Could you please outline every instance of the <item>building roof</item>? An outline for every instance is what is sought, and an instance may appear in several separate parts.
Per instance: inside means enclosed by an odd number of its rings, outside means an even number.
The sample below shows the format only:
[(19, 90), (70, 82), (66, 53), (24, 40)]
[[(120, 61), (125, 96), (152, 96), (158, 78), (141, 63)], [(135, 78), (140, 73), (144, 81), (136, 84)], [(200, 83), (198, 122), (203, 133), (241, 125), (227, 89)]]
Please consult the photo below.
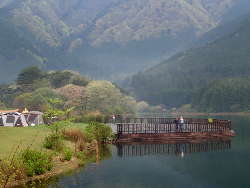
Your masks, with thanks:
[(19, 112), (19, 109), (14, 109), (16, 110), (0, 110), (0, 113), (12, 113)]

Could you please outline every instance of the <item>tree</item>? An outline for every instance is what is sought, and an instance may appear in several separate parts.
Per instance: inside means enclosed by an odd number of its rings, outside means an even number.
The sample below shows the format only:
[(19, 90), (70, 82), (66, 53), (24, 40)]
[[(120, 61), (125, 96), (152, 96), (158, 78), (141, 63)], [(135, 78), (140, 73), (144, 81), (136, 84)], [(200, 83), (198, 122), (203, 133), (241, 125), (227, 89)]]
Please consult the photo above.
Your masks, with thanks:
[(40, 88), (31, 93), (24, 93), (18, 96), (14, 99), (13, 106), (14, 106), (21, 109), (26, 107), (27, 108), (31, 110), (33, 110), (46, 111), (50, 106), (54, 105), (54, 101), (58, 102), (56, 104), (57, 106), (55, 107), (62, 108), (63, 106), (63, 100), (61, 100), (61, 96), (55, 93), (52, 89), (46, 88)]
[(94, 111), (98, 110), (104, 113), (114, 113), (131, 112), (129, 113), (134, 112), (134, 109), (136, 105), (136, 101), (131, 97), (125, 96), (121, 93), (119, 89), (114, 86), (111, 82), (107, 81), (91, 81), (86, 88), (85, 94), (84, 96), (86, 100), (85, 106), (88, 111)]
[(69, 106), (79, 106), (81, 105), (81, 101), (84, 95), (85, 89), (84, 87), (78, 86), (71, 84), (70, 84), (60, 88), (56, 89), (56, 93), (60, 94), (61, 95), (67, 99), (66, 105)]
[(23, 109), (26, 107), (27, 107), (28, 103), (28, 99), (32, 96), (32, 93), (24, 93), (20, 95), (15, 98), (13, 102), (13, 106), (16, 108)]
[(71, 78), (72, 80), (73, 73), (72, 73), (68, 71), (58, 71), (50, 74), (50, 79), (51, 83), (54, 88), (59, 88), (71, 83)]
[(72, 80), (72, 84), (79, 86), (88, 86), (86, 85), (90, 82), (89, 81), (86, 77), (83, 76), (77, 75), (73, 77)]
[(0, 109), (6, 109), (6, 105), (2, 102), (0, 100)]
[(44, 76), (44, 74), (38, 67), (32, 66), (33, 67), (29, 67), (22, 70), (18, 75), (17, 80), (17, 84), (23, 86), (21, 85), (26, 85), (33, 84), (34, 81), (40, 79)]

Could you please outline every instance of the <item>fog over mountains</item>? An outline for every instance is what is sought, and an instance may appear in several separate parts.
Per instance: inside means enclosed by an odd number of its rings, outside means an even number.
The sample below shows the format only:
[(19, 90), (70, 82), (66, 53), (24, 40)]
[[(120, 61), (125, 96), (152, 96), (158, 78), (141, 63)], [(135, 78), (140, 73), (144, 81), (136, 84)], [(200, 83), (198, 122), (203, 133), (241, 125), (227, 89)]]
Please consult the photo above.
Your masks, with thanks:
[[(104, 0), (11, 0), (2, 0), (0, 3), (0, 20), (1, 24), (0, 37), (0, 66), (5, 68), (0, 68), (1, 82), (8, 81), (14, 79), (17, 72), (24, 67), (31, 65), (36, 65), (48, 69), (72, 69), (88, 75), (93, 78), (102, 78), (115, 80), (136, 72), (141, 71), (158, 63), (162, 60), (177, 52), (187, 49), (192, 42), (197, 40), (209, 31), (217, 27), (246, 13), (250, 10), (249, 2), (245, 0)], [(212, 41), (215, 37), (211, 37), (208, 41)]]

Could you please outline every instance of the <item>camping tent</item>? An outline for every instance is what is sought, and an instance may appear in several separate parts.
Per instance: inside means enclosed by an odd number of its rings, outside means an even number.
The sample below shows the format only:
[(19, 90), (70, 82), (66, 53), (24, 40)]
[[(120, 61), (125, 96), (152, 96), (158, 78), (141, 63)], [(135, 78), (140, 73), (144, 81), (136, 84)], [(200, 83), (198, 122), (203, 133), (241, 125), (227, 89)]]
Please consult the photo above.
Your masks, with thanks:
[(38, 111), (31, 111), (24, 113), (25, 118), (28, 124), (31, 125), (37, 125), (44, 124), (43, 117), (43, 113)]
[(17, 127), (24, 127), (28, 126), (28, 124), (26, 120), (24, 115), (18, 112), (10, 112), (6, 113), (1, 113), (0, 116), (0, 126), (4, 126)]

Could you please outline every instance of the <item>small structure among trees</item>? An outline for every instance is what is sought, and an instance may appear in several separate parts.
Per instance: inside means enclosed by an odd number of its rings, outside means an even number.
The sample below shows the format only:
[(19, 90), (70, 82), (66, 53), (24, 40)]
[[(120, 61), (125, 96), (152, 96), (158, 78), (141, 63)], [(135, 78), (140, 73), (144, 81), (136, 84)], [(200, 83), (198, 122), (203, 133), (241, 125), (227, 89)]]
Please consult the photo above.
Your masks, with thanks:
[(42, 112), (34, 111), (28, 112), (30, 111), (25, 111), (22, 113), (21, 114), (17, 108), (16, 110), (2, 111), (0, 111), (0, 126), (19, 127), (24, 127), (37, 125), (42, 124), (44, 124), (43, 118), (43, 114)]
[(26, 121), (25, 117), (22, 113), (16, 112), (6, 112), (8, 113), (4, 113), (0, 114), (0, 126), (18, 127), (27, 127), (28, 125), (27, 121)]
[(38, 111), (29, 111), (31, 112), (24, 113), (25, 118), (29, 126), (38, 125), (44, 124), (43, 115), (43, 113)]

